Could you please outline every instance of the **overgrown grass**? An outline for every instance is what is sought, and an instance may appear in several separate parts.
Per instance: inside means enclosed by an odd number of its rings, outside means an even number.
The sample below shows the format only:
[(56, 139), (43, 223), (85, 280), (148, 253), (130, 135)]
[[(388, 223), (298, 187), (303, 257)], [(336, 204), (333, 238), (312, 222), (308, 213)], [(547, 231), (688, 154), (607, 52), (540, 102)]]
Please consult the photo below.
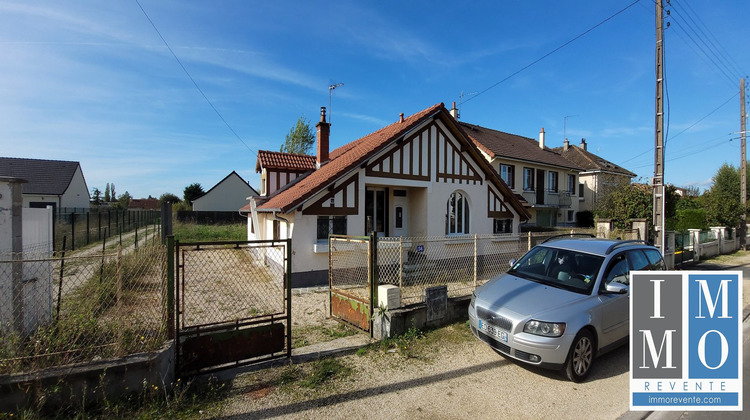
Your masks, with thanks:
[(429, 360), (439, 347), (448, 344), (460, 344), (474, 338), (468, 325), (468, 321), (453, 324), (440, 328), (432, 330), (424, 331), (414, 327), (409, 328), (404, 334), (382, 340), (361, 348), (357, 351), (357, 355), (362, 356), (372, 354), (395, 353), (406, 359), (414, 359)]
[(183, 242), (216, 241), (242, 241), (247, 240), (247, 226), (244, 224), (205, 225), (201, 225), (193, 223), (185, 223), (175, 222), (173, 226), (173, 234), (178, 241)]
[[(169, 391), (160, 386), (143, 384), (142, 389), (116, 399), (109, 399), (96, 403), (91, 403), (81, 397), (54, 411), (45, 408), (44, 400), (54, 395), (41, 396), (35, 405), (17, 413), (0, 413), (0, 419), (129, 419), (191, 419), (206, 418), (207, 414), (220, 412), (227, 399), (229, 385), (215, 381), (203, 382), (183, 381), (179, 378)], [(65, 383), (50, 392), (65, 392)]]

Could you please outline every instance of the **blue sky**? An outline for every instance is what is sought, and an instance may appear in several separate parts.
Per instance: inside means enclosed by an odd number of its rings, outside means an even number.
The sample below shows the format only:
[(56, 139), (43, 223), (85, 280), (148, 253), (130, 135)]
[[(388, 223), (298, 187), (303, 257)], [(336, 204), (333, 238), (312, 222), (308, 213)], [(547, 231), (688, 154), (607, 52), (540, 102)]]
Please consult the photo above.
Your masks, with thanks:
[[(652, 0), (641, 0), (590, 32), (514, 76), (508, 77), (632, 4), (633, 0), (589, 1), (317, 2), (140, 0), (141, 6), (194, 80), (190, 80), (135, 1), (7, 1), (0, 5), (0, 156), (80, 161), (89, 189), (114, 182), (118, 195), (128, 191), (135, 197), (158, 196), (167, 191), (181, 196), (186, 185), (197, 181), (208, 189), (234, 169), (257, 189), (260, 177), (254, 172), (257, 150), (279, 150), (285, 135), (301, 115), (316, 123), (321, 106), (328, 106), (330, 83), (344, 83), (333, 95), (331, 139), (332, 149), (397, 120), (400, 112), (411, 114), (441, 101), (449, 107), (463, 95), (462, 121), (533, 138), (545, 127), (548, 146), (561, 146), (565, 135), (576, 145), (585, 137), (590, 150), (634, 172), (645, 181), (653, 175), (655, 8)], [(673, 0), (665, 38), (669, 120), (665, 179), (674, 185), (708, 187), (717, 168), (726, 161), (738, 167), (740, 160), (740, 118), (739, 80), (750, 67), (748, 52), (750, 1)]]

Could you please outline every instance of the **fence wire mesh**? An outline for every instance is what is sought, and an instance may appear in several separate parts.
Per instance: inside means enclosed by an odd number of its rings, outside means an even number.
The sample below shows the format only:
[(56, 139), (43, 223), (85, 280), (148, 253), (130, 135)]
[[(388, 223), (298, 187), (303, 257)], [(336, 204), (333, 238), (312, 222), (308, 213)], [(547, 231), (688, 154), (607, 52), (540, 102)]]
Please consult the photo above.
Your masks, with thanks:
[(273, 245), (268, 244), (220, 245), (204, 244), (200, 245), (186, 244), (179, 244), (179, 257), (181, 261), (180, 282), (181, 328), (186, 328), (234, 322), (270, 315), (285, 314), (284, 276), (286, 264), (286, 249), (283, 243)]
[(369, 283), (368, 270), (370, 257), (369, 244), (369, 239), (337, 237), (331, 236), (329, 245), (330, 247), (330, 287), (335, 289), (344, 290), (349, 293), (354, 294), (364, 299), (369, 299)]
[(378, 239), (378, 267), (379, 283), (396, 285), (400, 288), (402, 306), (422, 302), (424, 298), (425, 289), (429, 287), (447, 285), (449, 297), (467, 296), (478, 286), (508, 269), (510, 260), (519, 258), (527, 251), (550, 237), (573, 233), (578, 234), (594, 234), (595, 230), (568, 229), (549, 232), (525, 233), (519, 236), (510, 234), (453, 236), (445, 237), (399, 237)]
[(8, 253), (0, 254), (0, 374), (39, 370), (44, 368), (120, 356), (160, 348), (166, 338), (165, 311), (165, 285), (166, 255), (165, 248), (159, 244), (150, 244), (137, 249), (129, 248), (126, 253), (119, 248), (98, 253), (88, 252), (75, 255), (59, 253), (28, 251), (16, 254)]

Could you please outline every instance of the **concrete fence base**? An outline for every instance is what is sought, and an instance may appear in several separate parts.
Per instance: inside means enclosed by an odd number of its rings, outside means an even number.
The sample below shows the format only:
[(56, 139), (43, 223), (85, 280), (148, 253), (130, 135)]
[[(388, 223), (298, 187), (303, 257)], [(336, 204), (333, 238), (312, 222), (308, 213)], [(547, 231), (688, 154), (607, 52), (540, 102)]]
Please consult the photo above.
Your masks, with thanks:
[(0, 376), (0, 413), (11, 413), (32, 407), (44, 413), (56, 413), (59, 409), (68, 407), (75, 408), (108, 400), (117, 400), (128, 394), (136, 394), (148, 391), (157, 387), (159, 391), (164, 390), (169, 393), (175, 380), (174, 375), (175, 351), (174, 342), (170, 341), (157, 351), (130, 355), (122, 358), (103, 360), (61, 367), (52, 368), (37, 372), (31, 373)]

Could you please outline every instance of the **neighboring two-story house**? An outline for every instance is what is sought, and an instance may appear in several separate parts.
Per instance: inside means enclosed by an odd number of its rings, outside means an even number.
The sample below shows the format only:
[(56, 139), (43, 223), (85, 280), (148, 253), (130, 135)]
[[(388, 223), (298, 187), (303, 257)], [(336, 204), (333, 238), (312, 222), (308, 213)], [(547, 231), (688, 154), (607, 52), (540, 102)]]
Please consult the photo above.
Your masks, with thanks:
[(578, 193), (579, 211), (594, 211), (598, 201), (608, 194), (617, 187), (630, 184), (631, 179), (637, 175), (588, 151), (586, 140), (581, 140), (580, 146), (570, 145), (566, 138), (563, 146), (552, 149), (573, 164), (583, 169), (579, 174), (579, 186)]
[(317, 156), (305, 156), (263, 151), (259, 151), (256, 171), (261, 172), (261, 192), (240, 210), (248, 215), (248, 239), (284, 239), (292, 237), (292, 282), (295, 286), (326, 283), (328, 273), (328, 234), (364, 235), (374, 232), (380, 236), (425, 237), (491, 233), (495, 231), (519, 233), (520, 225), (531, 217), (523, 204), (501, 179), (468, 135), (467, 130), (455, 120), (441, 103), (404, 118), (402, 113), (398, 121), (368, 135), (329, 152), (329, 124), (325, 118), (325, 107), (321, 111), (321, 121), (317, 123)]
[(575, 216), (579, 209), (579, 201), (576, 197), (579, 180), (579, 174), (583, 169), (546, 146), (544, 128), (539, 134), (539, 142), (533, 139), (463, 122), (458, 123), (473, 141), (512, 191), (522, 197), (528, 204), (531, 216), (529, 224), (544, 227), (574, 225), (576, 220)]

